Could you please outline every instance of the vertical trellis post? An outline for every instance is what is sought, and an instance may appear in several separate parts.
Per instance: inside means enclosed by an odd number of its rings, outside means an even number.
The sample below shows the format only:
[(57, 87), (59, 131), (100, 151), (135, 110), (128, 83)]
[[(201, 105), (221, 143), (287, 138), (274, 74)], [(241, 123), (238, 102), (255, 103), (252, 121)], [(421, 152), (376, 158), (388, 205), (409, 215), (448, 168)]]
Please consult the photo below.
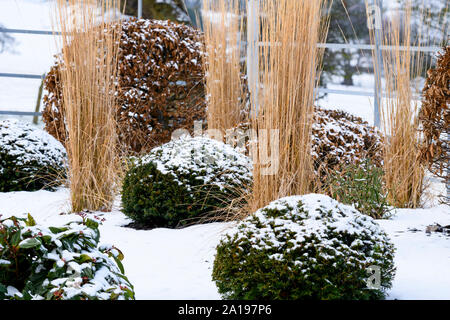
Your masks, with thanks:
[(260, 20), (259, 13), (259, 0), (248, 0), (247, 7), (247, 71), (249, 88), (251, 96), (251, 116), (256, 117), (258, 113), (259, 71), (259, 53), (258, 47), (260, 27), (259, 20)]
[(375, 87), (374, 88), (375, 92), (374, 99), (374, 125), (380, 129), (381, 124), (381, 120), (380, 111), (382, 95), (382, 84), (381, 80), (382, 66), (382, 55), (381, 51), (382, 39), (382, 0), (373, 0), (374, 22), (372, 26), (374, 29), (374, 40), (375, 44), (374, 63)]
[(138, 18), (141, 19), (142, 17), (142, 0), (138, 0)]
[(196, 0), (198, 1), (185, 1), (184, 4), (187, 13), (189, 18), (192, 25), (193, 26), (203, 31), (204, 31), (203, 25), (202, 10), (202, 1), (200, 0)]

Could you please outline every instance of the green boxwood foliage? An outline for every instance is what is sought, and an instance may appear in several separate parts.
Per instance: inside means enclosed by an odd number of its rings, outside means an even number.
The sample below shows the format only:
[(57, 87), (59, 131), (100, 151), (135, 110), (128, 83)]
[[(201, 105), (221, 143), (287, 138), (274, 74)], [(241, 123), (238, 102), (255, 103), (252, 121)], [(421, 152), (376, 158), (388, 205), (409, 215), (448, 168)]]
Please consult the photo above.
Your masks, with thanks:
[(16, 120), (4, 120), (0, 122), (0, 192), (17, 191), (32, 191), (42, 189), (52, 190), (65, 175), (65, 168), (66, 152), (63, 146), (55, 139), (47, 133), (26, 123), (22, 123)]
[(58, 300), (62, 299), (85, 300), (113, 300), (134, 299), (133, 287), (125, 276), (122, 264), (123, 255), (120, 250), (112, 246), (98, 246), (100, 234), (98, 228), (99, 220), (80, 214), (74, 215), (74, 220), (61, 227), (46, 227), (37, 225), (29, 214), (27, 218), (11, 217), (0, 221), (0, 299), (7, 299), (28, 300), (35, 299)]
[[(384, 299), (386, 290), (390, 288), (395, 272), (393, 260), (394, 248), (387, 236), (371, 218), (361, 214), (352, 207), (342, 204), (324, 195), (310, 194), (308, 195), (287, 197), (274, 201), (247, 218), (225, 234), (218, 246), (213, 269), (213, 279), (223, 297), (227, 299), (256, 299), (260, 300), (293, 299)], [(371, 274), (369, 266), (376, 266), (380, 268), (381, 284), (379, 289), (368, 289), (367, 283)]]
[(218, 141), (202, 137), (192, 138), (184, 136), (154, 149), (147, 155), (137, 160), (127, 173), (123, 185), (122, 196), (123, 212), (135, 221), (148, 227), (178, 227), (190, 222), (199, 222), (202, 218), (213, 217), (220, 220), (219, 211), (240, 195), (240, 190), (246, 190), (252, 181), (252, 169), (251, 160), (231, 147)]

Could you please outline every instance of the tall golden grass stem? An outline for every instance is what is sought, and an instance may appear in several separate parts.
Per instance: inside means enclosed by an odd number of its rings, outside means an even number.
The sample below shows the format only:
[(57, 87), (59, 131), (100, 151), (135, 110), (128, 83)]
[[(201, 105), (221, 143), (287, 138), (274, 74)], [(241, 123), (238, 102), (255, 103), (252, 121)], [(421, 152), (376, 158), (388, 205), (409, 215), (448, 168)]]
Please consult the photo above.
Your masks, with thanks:
[(117, 148), (118, 144), (115, 113), (116, 107), (115, 97), (118, 59), (119, 33), (113, 29), (110, 22), (113, 17), (107, 14), (118, 11), (119, 5), (119, 0), (57, 0), (56, 13), (57, 18), (56, 25), (62, 34), (60, 38), (61, 56), (62, 63), (61, 74), (62, 90), (68, 140), (66, 144), (69, 160), (69, 180), (72, 210), (76, 212), (84, 210), (102, 210), (107, 211), (111, 209), (115, 194), (115, 189), (118, 185), (118, 174), (120, 170), (120, 161)]
[[(252, 127), (257, 134), (258, 146), (254, 159), (254, 182), (251, 209), (255, 210), (280, 197), (304, 194), (310, 192), (313, 173), (313, 166), (311, 154), (311, 138), (315, 96), (314, 92), (319, 76), (319, 69), (323, 51), (317, 48), (317, 43), (325, 41), (328, 29), (328, 20), (323, 18), (327, 0), (277, 0), (260, 0), (261, 43), (270, 45), (258, 47), (260, 93), (258, 111), (251, 121)], [(267, 169), (267, 158), (271, 159), (272, 169)], [(257, 109), (252, 105), (252, 110)]]
[[(423, 67), (423, 54), (419, 53), (414, 54), (411, 49), (412, 45), (420, 46), (423, 39), (422, 35), (418, 34), (417, 39), (413, 39), (411, 24), (412, 12), (412, 2), (408, 0), (402, 12), (398, 11), (392, 15), (390, 20), (385, 27), (382, 43), (386, 46), (392, 46), (393, 50), (382, 50), (382, 64), (384, 71), (384, 76), (386, 99), (382, 99), (380, 109), (382, 126), (386, 139), (383, 152), (383, 163), (385, 186), (388, 193), (388, 200), (391, 205), (398, 207), (409, 207), (414, 208), (419, 206), (423, 191), (424, 167), (419, 157), (418, 147), (420, 142), (418, 115), (419, 104), (413, 97), (414, 80), (419, 76)], [(374, 34), (372, 33), (371, 38), (374, 44)]]
[(243, 94), (243, 86), (241, 74), (240, 56), (241, 52), (242, 18), (239, 11), (239, 0), (203, 0), (203, 17), (206, 58), (205, 68), (207, 101), (207, 118), (209, 130), (217, 130), (223, 133), (228, 129), (236, 127), (241, 121), (242, 112), (244, 103)]

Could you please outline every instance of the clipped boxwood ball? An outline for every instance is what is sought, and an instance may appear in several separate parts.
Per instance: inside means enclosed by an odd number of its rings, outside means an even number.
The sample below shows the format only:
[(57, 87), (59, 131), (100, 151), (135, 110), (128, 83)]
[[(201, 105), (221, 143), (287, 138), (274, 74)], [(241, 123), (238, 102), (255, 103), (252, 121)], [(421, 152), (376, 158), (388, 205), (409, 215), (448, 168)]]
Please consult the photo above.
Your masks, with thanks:
[[(386, 290), (390, 288), (395, 272), (393, 260), (394, 248), (387, 236), (373, 219), (358, 212), (354, 208), (340, 203), (325, 195), (311, 194), (302, 196), (291, 196), (274, 201), (247, 218), (226, 233), (218, 246), (213, 271), (213, 278), (221, 295), (226, 299), (256, 299), (260, 300), (285, 299), (380, 299), (385, 297)], [(380, 271), (380, 285), (378, 289), (368, 289), (367, 284), (373, 271), (369, 272), (369, 266), (378, 266)], [(376, 285), (375, 281), (369, 282)]]
[(60, 142), (44, 131), (34, 127), (29, 124), (20, 122), (16, 120), (4, 120), (0, 122), (0, 192), (17, 191), (32, 191), (42, 189), (52, 190), (65, 174), (66, 151)]
[[(169, 141), (172, 133), (177, 129), (185, 129), (191, 132), (196, 120), (204, 120), (206, 116), (206, 107), (203, 63), (204, 49), (203, 36), (201, 31), (190, 26), (169, 21), (151, 20), (131, 18), (113, 22), (112, 26), (119, 34), (118, 63), (117, 88), (114, 94), (117, 99), (117, 130), (121, 145), (131, 151), (139, 153), (149, 151), (153, 148)], [(44, 105), (43, 118), (46, 130), (65, 145), (67, 136), (63, 91), (64, 81), (60, 71), (65, 68), (59, 54), (55, 62), (45, 77), (44, 88), (48, 93), (43, 98)], [(133, 7), (137, 8), (137, 1), (135, 1)]]
[[(135, 221), (147, 227), (179, 227), (187, 223), (198, 222), (202, 218), (211, 217), (221, 208), (228, 206), (231, 201), (240, 195), (239, 190), (248, 188), (252, 180), (252, 164), (250, 158), (238, 152), (230, 146), (212, 139), (201, 137), (192, 138), (185, 136), (153, 149), (150, 153), (136, 161), (126, 175), (123, 183), (122, 198), (123, 212)], [(215, 219), (221, 219), (216, 214)]]

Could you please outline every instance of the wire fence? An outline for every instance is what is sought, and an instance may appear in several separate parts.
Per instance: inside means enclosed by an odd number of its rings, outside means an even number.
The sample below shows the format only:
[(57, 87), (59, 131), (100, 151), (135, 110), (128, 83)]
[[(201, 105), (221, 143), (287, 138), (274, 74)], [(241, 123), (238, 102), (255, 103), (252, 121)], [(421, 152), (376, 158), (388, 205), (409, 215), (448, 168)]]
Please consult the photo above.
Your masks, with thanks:
[[(359, 96), (375, 98), (375, 113), (378, 113), (378, 104), (381, 97), (385, 96), (381, 91), (381, 87), (379, 84), (375, 86), (374, 91), (355, 91), (321, 88), (316, 88), (316, 94), (333, 94)], [(377, 44), (373, 45), (369, 44), (351, 44), (329, 43), (319, 43), (317, 48), (322, 48), (336, 50), (348, 49), (365, 50), (391, 50), (392, 47)], [(50, 36), (61, 35), (61, 33), (59, 32), (44, 30), (12, 29), (8, 28), (0, 28), (0, 33), (37, 35)], [(7, 78), (37, 79), (41, 80), (45, 78), (45, 74), (6, 73), (0, 72), (0, 77)], [(0, 115), (11, 115), (34, 116), (41, 116), (42, 112), (29, 112), (9, 110), (5, 111), (0, 111)], [(408, 49), (413, 51), (430, 52), (437, 52), (442, 48), (436, 47), (412, 47)], [(142, 18), (142, 0), (138, 0), (138, 17)], [(375, 124), (379, 127), (378, 115), (375, 114)], [(258, 45), (266, 45), (262, 43), (258, 43)], [(373, 65), (381, 65), (376, 63)]]

